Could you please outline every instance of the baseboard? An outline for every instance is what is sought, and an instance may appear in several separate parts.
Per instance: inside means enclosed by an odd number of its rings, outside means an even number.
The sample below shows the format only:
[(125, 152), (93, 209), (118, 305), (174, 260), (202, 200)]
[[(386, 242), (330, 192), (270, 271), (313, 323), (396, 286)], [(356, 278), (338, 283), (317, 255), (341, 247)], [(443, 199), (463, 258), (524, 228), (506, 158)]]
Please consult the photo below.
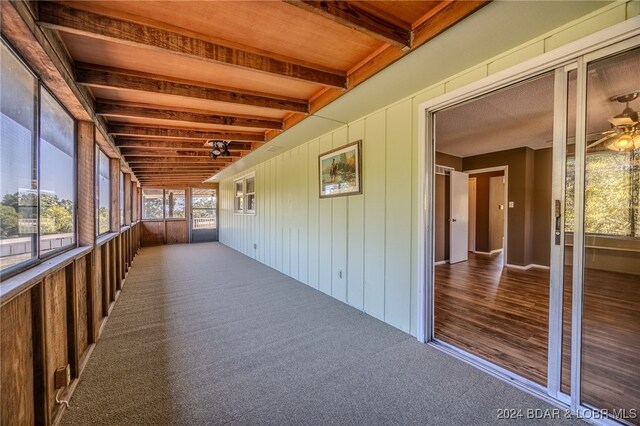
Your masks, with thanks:
[(486, 255), (490, 255), (493, 253), (489, 252), (477, 251), (473, 251), (474, 254)]
[(507, 264), (506, 267), (523, 270), (528, 270), (533, 268), (540, 269), (551, 269), (549, 268), (551, 267), (542, 265), (534, 264), (529, 264), (524, 266), (511, 264)]
[(438, 261), (434, 263), (434, 266), (442, 265), (447, 263), (447, 260), (441, 260), (443, 261)]
[(499, 249), (493, 250), (489, 253), (492, 254), (499, 253), (503, 251), (503, 248), (501, 248)]

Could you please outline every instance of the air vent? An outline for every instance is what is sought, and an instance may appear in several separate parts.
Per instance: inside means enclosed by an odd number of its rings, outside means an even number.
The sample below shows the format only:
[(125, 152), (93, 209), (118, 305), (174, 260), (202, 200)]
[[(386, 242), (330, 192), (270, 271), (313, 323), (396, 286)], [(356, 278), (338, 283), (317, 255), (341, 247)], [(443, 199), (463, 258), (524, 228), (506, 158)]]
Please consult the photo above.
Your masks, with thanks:
[(436, 174), (445, 175), (450, 175), (450, 173), (452, 170), (456, 170), (454, 168), (440, 165), (436, 165), (435, 168), (435, 172)]

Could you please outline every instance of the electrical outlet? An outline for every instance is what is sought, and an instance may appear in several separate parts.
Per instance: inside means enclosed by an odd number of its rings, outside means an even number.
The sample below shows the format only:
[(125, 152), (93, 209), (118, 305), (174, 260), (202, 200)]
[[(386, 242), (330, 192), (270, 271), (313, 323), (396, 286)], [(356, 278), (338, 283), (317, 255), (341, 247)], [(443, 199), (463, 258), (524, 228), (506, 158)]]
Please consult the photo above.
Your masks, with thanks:
[(70, 370), (70, 366), (68, 363), (66, 366), (56, 369), (54, 375), (54, 383), (55, 389), (60, 389), (69, 386), (71, 381)]
[(337, 275), (338, 273), (338, 276), (341, 280), (342, 278), (342, 271), (343, 270), (339, 269)]
[(255, 242), (253, 245), (254, 250), (255, 249), (257, 249), (257, 245)]

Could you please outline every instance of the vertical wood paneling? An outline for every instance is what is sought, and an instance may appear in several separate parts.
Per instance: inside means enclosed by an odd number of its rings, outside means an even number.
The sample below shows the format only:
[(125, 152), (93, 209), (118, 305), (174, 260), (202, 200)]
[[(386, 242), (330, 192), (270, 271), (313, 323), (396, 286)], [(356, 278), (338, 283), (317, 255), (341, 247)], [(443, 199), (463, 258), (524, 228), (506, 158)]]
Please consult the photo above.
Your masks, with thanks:
[[(330, 254), (332, 249), (332, 198), (319, 199), (318, 213), (319, 211), (318, 220), (319, 224), (318, 239), (319, 265), (318, 264), (319, 278), (319, 290), (330, 295), (332, 294), (332, 278), (333, 272), (331, 263), (332, 259)], [(319, 154), (330, 151), (333, 147), (332, 135), (327, 135), (320, 138), (319, 143)]]
[(131, 175), (125, 172), (124, 177), (124, 225), (130, 225), (131, 223), (132, 208), (131, 197), (131, 192), (132, 188), (131, 183)]
[(292, 223), (292, 203), (293, 203), (291, 191), (292, 182), (293, 156), (293, 150), (282, 154), (282, 193), (281, 197), (283, 202), (281, 213), (282, 220), (282, 272), (291, 276), (291, 245)]
[(419, 151), (418, 147), (419, 135), (419, 109), (417, 100), (415, 97), (412, 101), (412, 118), (411, 161), (412, 175), (411, 192), (412, 196), (411, 205), (411, 211), (412, 215), (411, 222), (411, 264), (410, 291), (411, 295), (410, 312), (410, 333), (415, 336), (417, 335), (417, 328), (418, 280), (418, 275), (419, 261), (418, 257), (419, 249), (419, 232), (418, 234), (420, 214), (418, 187), (419, 178), (418, 173)]
[(81, 360), (89, 344), (89, 329), (90, 325), (89, 320), (88, 297), (87, 256), (74, 261), (76, 288), (76, 292), (77, 296), (75, 300), (77, 316), (77, 322), (76, 335), (78, 355)]
[(0, 379), (2, 390), (2, 398), (0, 398), (0, 407), (1, 421), (3, 425), (31, 425), (35, 423), (34, 410), (34, 372), (31, 297), (31, 291), (26, 291), (3, 306), (0, 315), (0, 349), (2, 356)]
[(99, 247), (96, 247), (93, 253), (94, 274), (92, 294), (92, 303), (93, 309), (92, 313), (93, 321), (94, 338), (96, 341), (99, 336), (99, 330), (104, 310), (103, 303), (104, 299), (103, 290), (103, 274), (104, 272), (102, 268), (103, 261), (102, 260), (103, 256), (102, 252), (103, 246)]
[(365, 119), (365, 141), (363, 149), (363, 170), (367, 171), (363, 176), (363, 183), (366, 193), (364, 200), (365, 215), (364, 219), (365, 233), (364, 258), (365, 269), (364, 280), (364, 311), (384, 321), (384, 309), (385, 247), (385, 194), (386, 190), (385, 173), (386, 168), (385, 157), (386, 144), (385, 139), (385, 112), (383, 111), (370, 116)]
[(299, 263), (298, 261), (299, 249), (298, 245), (299, 241), (299, 216), (300, 212), (297, 207), (300, 202), (298, 191), (297, 189), (299, 176), (299, 150), (296, 148), (291, 151), (289, 171), (288, 200), (288, 223), (290, 224), (289, 241), (289, 274), (293, 279), (298, 279), (299, 271)]
[(282, 164), (284, 160), (282, 156), (278, 156), (276, 160), (276, 175), (275, 177), (276, 191), (275, 199), (276, 203), (276, 219), (275, 247), (276, 255), (275, 261), (276, 269), (281, 272), (283, 271), (283, 243), (282, 245), (283, 237), (283, 207), (284, 203), (283, 196), (283, 169)]
[(298, 279), (305, 284), (309, 284), (308, 273), (308, 254), (309, 250), (308, 243), (309, 199), (309, 175), (314, 172), (308, 168), (309, 157), (308, 153), (309, 149), (308, 144), (304, 144), (299, 149), (300, 157), (298, 163), (299, 170), (297, 174), (298, 190), (298, 203), (297, 207), (299, 211), (298, 215), (299, 225), (298, 245), (299, 249), (298, 259), (299, 263)]
[(278, 162), (277, 158), (271, 161), (270, 180), (271, 185), (270, 194), (270, 230), (269, 234), (270, 242), (269, 240), (270, 248), (270, 266), (275, 269), (277, 269), (277, 249), (278, 245), (277, 218), (277, 199), (278, 193), (277, 180)]
[[(347, 298), (347, 209), (348, 197), (337, 197), (332, 200), (331, 256), (332, 262), (331, 276), (332, 278), (332, 296), (341, 301), (346, 303)], [(345, 145), (349, 142), (348, 137), (347, 128), (346, 127), (333, 132), (333, 148), (337, 148)]]
[(78, 176), (77, 193), (78, 200), (77, 204), (78, 214), (78, 242), (80, 246), (89, 246), (94, 245), (96, 233), (95, 230), (95, 209), (94, 205), (95, 201), (95, 186), (94, 182), (95, 178), (95, 171), (94, 160), (95, 154), (94, 123), (80, 120), (77, 124), (77, 150), (78, 154), (77, 163)]
[(411, 101), (407, 100), (388, 109), (386, 119), (387, 124), (386, 129), (387, 140), (386, 153), (386, 211), (394, 213), (386, 215), (385, 232), (385, 321), (394, 326), (406, 332), (410, 331), (410, 305), (411, 301), (410, 280), (411, 258), (411, 212), (412, 208), (411, 199), (411, 167), (408, 163), (407, 153), (411, 151)]
[(45, 278), (43, 283), (44, 305), (45, 341), (46, 367), (45, 379), (47, 386), (47, 395), (46, 395), (50, 419), (53, 419), (58, 413), (60, 406), (56, 404), (55, 399), (56, 391), (54, 381), (54, 373), (57, 368), (66, 366), (69, 362), (67, 347), (67, 296), (65, 270), (62, 269)]
[[(347, 225), (348, 229), (347, 244), (348, 251), (347, 252), (347, 302), (352, 306), (362, 310), (364, 307), (364, 199), (365, 195), (356, 195), (348, 197), (348, 212)], [(364, 120), (360, 120), (350, 125), (349, 130), (349, 141), (364, 140)], [(375, 191), (375, 188), (369, 189), (363, 186), (363, 194), (367, 191)], [(370, 171), (362, 170), (362, 176)], [(363, 144), (363, 150), (367, 148)]]
[(308, 171), (309, 175), (308, 184), (308, 251), (308, 285), (317, 289), (319, 288), (319, 199), (319, 175), (318, 166), (319, 140), (316, 139), (309, 143), (308, 158)]

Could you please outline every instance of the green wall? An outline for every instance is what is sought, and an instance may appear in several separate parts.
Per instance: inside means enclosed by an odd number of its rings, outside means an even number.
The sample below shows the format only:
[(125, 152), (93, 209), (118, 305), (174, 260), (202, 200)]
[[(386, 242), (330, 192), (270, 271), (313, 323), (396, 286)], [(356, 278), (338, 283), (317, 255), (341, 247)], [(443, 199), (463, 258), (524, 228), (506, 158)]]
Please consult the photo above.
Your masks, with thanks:
[[(417, 163), (418, 139), (418, 105), (426, 101), (639, 14), (638, 1), (612, 4), (564, 25), (449, 77), (416, 93), (320, 137), (307, 141), (292, 149), (224, 180), (220, 184), (220, 241), (225, 244), (306, 284), (411, 334), (416, 335), (418, 224), (418, 167)], [(319, 200), (318, 154), (359, 139), (363, 139), (363, 195)], [(233, 213), (233, 179), (255, 171), (257, 191), (257, 213), (253, 215), (237, 215)]]

